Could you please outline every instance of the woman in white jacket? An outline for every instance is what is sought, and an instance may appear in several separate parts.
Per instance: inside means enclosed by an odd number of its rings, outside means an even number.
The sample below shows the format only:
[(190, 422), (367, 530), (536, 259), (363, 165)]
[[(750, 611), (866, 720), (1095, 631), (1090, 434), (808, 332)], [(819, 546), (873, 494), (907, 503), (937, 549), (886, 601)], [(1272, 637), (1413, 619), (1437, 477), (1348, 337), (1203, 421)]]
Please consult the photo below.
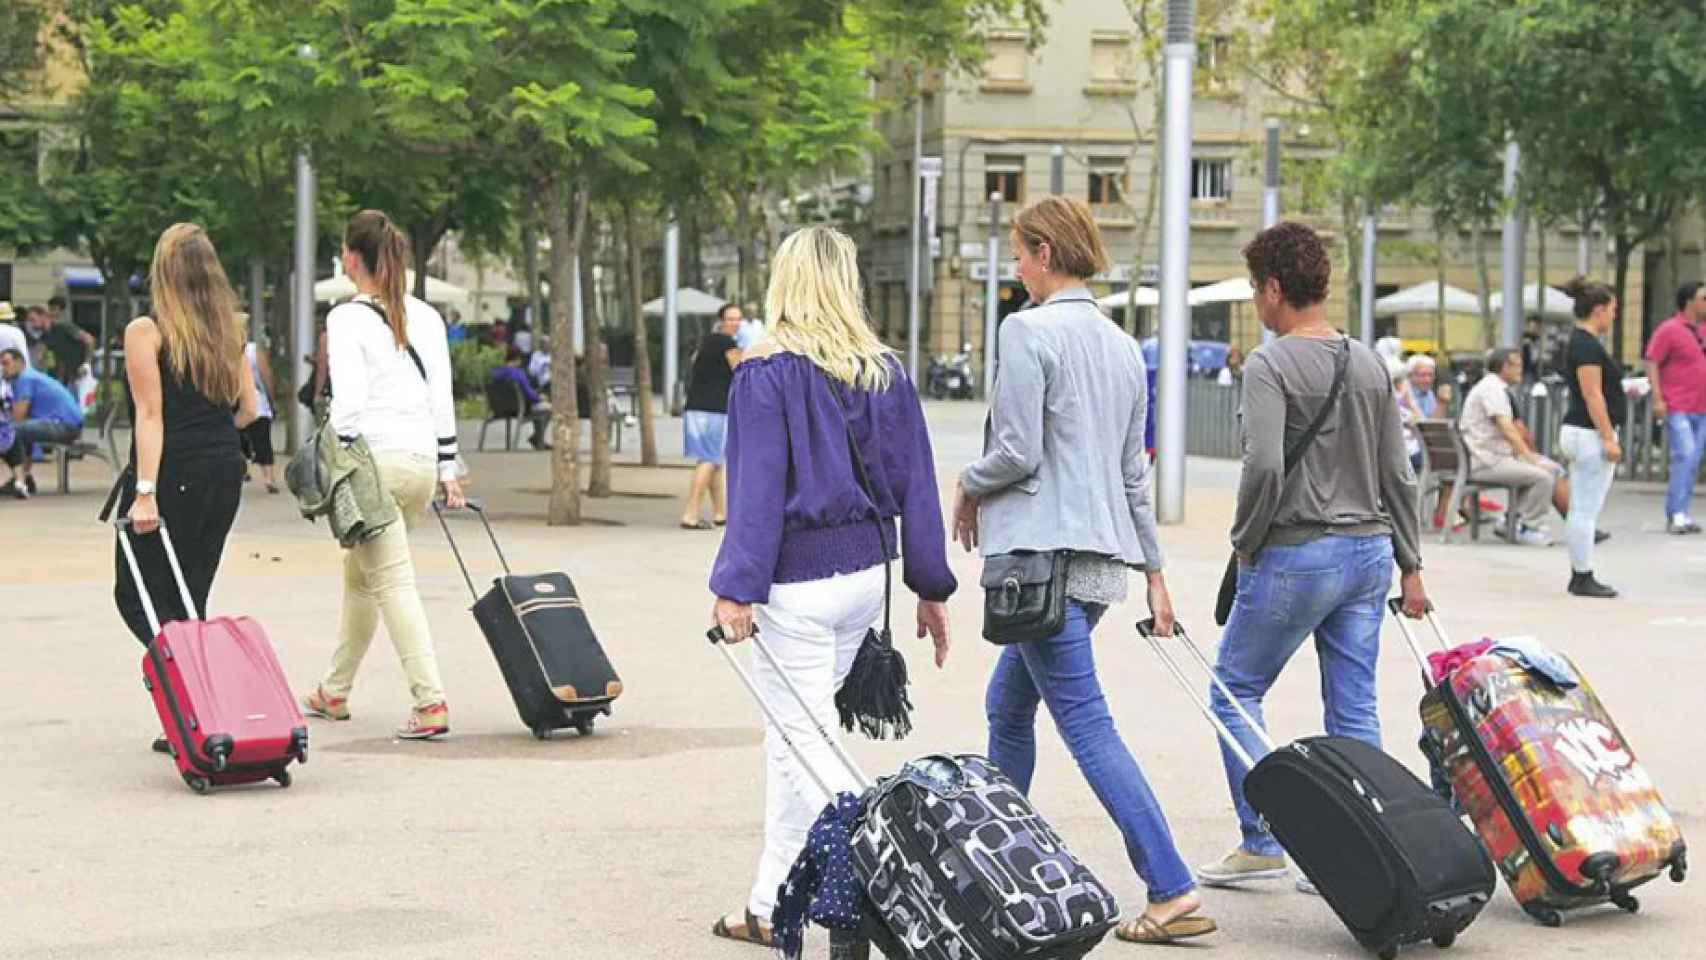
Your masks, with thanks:
[(358, 297), (332, 310), (327, 321), (328, 362), (332, 384), (331, 425), (341, 440), (365, 439), (378, 464), (382, 486), (398, 507), (405, 524), (393, 524), (373, 539), (346, 550), (344, 595), (338, 645), (330, 668), (315, 691), (302, 699), (308, 714), (334, 720), (349, 720), (348, 697), (358, 668), (380, 620), (384, 622), (412, 691), (413, 711), (396, 736), (407, 739), (439, 739), (449, 734), (448, 713), (426, 614), (416, 587), (407, 529), (417, 523), (440, 486), (450, 507), (465, 503), (458, 473), (456, 427), (446, 329), (440, 314), (428, 304), (404, 293), (407, 238), (385, 213), (369, 209), (357, 214), (346, 227), (342, 252), (343, 267), (358, 289)]

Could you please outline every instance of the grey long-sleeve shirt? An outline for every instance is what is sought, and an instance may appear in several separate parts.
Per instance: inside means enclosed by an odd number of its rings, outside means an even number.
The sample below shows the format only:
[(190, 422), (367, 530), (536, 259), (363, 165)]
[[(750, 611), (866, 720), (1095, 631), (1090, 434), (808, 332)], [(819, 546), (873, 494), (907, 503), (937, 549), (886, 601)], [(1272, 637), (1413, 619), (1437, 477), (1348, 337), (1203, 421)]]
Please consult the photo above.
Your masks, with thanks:
[(1265, 546), (1300, 544), (1327, 535), (1392, 535), (1397, 565), (1406, 572), (1421, 568), (1418, 486), (1406, 451), (1399, 412), (1386, 366), (1376, 354), (1353, 340), (1345, 384), (1336, 406), (1288, 479), (1284, 474), (1284, 450), (1299, 439), (1325, 402), (1333, 380), (1337, 341), (1286, 335), (1254, 350), (1245, 365), (1241, 406), (1243, 467), (1231, 540), (1236, 551), (1252, 557)]

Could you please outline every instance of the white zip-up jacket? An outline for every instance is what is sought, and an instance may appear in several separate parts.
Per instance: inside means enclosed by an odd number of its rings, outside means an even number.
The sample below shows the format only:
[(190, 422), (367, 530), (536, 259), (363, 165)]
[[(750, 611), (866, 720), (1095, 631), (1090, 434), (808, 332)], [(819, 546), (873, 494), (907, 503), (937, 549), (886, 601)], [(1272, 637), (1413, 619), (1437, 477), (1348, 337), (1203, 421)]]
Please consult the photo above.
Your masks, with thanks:
[[(436, 308), (410, 295), (405, 305), (407, 337), (424, 367), (424, 377), (407, 350), (396, 346), (389, 324), (372, 307), (353, 301), (335, 307), (328, 316), (328, 361), (332, 387), (330, 422), (339, 438), (363, 437), (374, 452), (397, 451), (437, 460), (440, 480), (456, 479), (457, 440), (451, 369), (445, 325)], [(356, 300), (372, 300), (363, 294)]]

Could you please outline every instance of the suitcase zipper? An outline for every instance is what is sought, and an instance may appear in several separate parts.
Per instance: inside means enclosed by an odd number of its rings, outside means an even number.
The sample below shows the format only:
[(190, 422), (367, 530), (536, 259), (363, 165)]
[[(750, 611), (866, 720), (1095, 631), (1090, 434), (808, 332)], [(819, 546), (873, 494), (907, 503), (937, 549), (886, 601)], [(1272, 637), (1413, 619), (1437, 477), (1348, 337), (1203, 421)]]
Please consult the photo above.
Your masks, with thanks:
[(1461, 737), (1468, 741), (1471, 754), (1490, 790), (1552, 889), (1566, 895), (1604, 899), (1590, 888), (1572, 883), (1542, 845), (1540, 836), (1514, 796), (1501, 770), (1470, 721), (1465, 709), (1448, 680), (1439, 684), (1443, 699)]

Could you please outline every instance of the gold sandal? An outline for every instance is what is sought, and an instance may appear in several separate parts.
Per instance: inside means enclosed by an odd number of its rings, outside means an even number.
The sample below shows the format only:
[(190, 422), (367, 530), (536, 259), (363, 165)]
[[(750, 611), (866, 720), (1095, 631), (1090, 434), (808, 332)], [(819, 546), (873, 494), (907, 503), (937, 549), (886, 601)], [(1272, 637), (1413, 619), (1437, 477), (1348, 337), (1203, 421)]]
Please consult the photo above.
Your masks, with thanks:
[(726, 922), (726, 917), (719, 917), (712, 927), (711, 933), (719, 938), (769, 947), (773, 946), (772, 932), (760, 923), (749, 909), (744, 912), (744, 922), (742, 926), (742, 932), (737, 934)]
[(1123, 922), (1115, 930), (1116, 938), (1127, 942), (1150, 945), (1162, 945), (1215, 933), (1218, 928), (1216, 922), (1209, 918), (1193, 915), (1174, 918), (1163, 925), (1147, 915), (1142, 915), (1137, 918)]

